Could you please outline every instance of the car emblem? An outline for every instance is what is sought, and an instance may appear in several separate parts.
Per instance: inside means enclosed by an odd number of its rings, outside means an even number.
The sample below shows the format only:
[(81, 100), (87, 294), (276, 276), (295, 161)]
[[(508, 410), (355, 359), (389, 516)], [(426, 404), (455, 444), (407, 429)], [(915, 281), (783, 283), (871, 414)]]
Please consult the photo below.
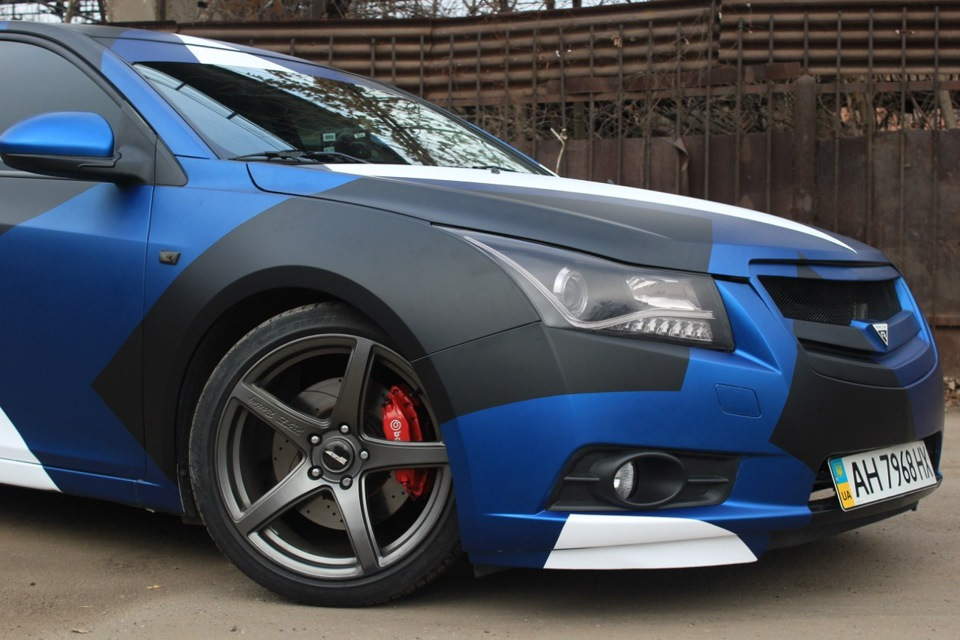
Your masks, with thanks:
[(889, 346), (888, 323), (875, 323), (872, 325), (879, 337), (885, 346)]
[(319, 464), (332, 473), (340, 473), (344, 471), (353, 463), (354, 451), (350, 444), (341, 438), (337, 438), (327, 442), (320, 452)]
[(328, 456), (332, 458), (333, 460), (341, 465), (345, 465), (348, 461), (347, 458), (327, 449), (324, 453)]

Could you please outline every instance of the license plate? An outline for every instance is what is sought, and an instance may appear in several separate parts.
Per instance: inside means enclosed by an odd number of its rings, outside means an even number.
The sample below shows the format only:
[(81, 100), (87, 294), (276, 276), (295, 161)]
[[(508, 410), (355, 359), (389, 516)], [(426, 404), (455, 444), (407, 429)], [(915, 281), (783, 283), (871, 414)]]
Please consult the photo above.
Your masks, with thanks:
[(936, 484), (937, 480), (924, 443), (918, 442), (829, 459), (829, 465), (837, 493), (844, 511), (909, 493)]

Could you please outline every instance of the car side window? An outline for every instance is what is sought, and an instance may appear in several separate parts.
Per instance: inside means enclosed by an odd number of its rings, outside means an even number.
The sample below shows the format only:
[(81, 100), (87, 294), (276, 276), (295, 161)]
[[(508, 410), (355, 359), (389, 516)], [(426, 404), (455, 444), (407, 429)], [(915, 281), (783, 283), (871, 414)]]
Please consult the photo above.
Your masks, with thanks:
[(83, 71), (65, 58), (46, 48), (21, 42), (0, 41), (0, 88), (0, 132), (6, 131), (11, 125), (36, 114), (60, 111), (88, 111), (98, 113), (105, 117), (116, 132), (121, 118), (121, 107), (92, 79)]

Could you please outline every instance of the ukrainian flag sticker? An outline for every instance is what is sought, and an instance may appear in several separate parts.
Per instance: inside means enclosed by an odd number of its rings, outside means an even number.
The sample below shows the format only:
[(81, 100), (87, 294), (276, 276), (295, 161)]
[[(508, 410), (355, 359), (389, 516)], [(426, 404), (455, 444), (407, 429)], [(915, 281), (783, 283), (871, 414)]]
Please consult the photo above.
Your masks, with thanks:
[(832, 461), (831, 466), (832, 464), (833, 477), (837, 484), (846, 483), (848, 482), (843, 465), (841, 460), (837, 459)]
[(845, 510), (857, 506), (853, 497), (843, 463), (841, 459), (834, 459), (829, 462), (837, 493), (842, 505)]

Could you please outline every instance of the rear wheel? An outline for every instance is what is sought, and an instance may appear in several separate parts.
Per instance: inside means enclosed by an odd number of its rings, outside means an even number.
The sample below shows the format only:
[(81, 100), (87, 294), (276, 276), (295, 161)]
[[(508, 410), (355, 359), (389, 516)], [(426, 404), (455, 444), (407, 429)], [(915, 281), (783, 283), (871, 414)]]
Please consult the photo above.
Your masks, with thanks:
[(233, 347), (214, 370), (198, 402), (190, 438), (190, 473), (201, 516), (220, 549), (245, 573), (268, 588), (299, 601), (323, 605), (352, 606), (382, 602), (420, 588), (452, 563), (459, 551), (451, 478), (444, 445), (427, 397), (410, 364), (391, 348), (378, 328), (344, 306), (330, 303), (298, 308), (275, 317), (250, 332)]

